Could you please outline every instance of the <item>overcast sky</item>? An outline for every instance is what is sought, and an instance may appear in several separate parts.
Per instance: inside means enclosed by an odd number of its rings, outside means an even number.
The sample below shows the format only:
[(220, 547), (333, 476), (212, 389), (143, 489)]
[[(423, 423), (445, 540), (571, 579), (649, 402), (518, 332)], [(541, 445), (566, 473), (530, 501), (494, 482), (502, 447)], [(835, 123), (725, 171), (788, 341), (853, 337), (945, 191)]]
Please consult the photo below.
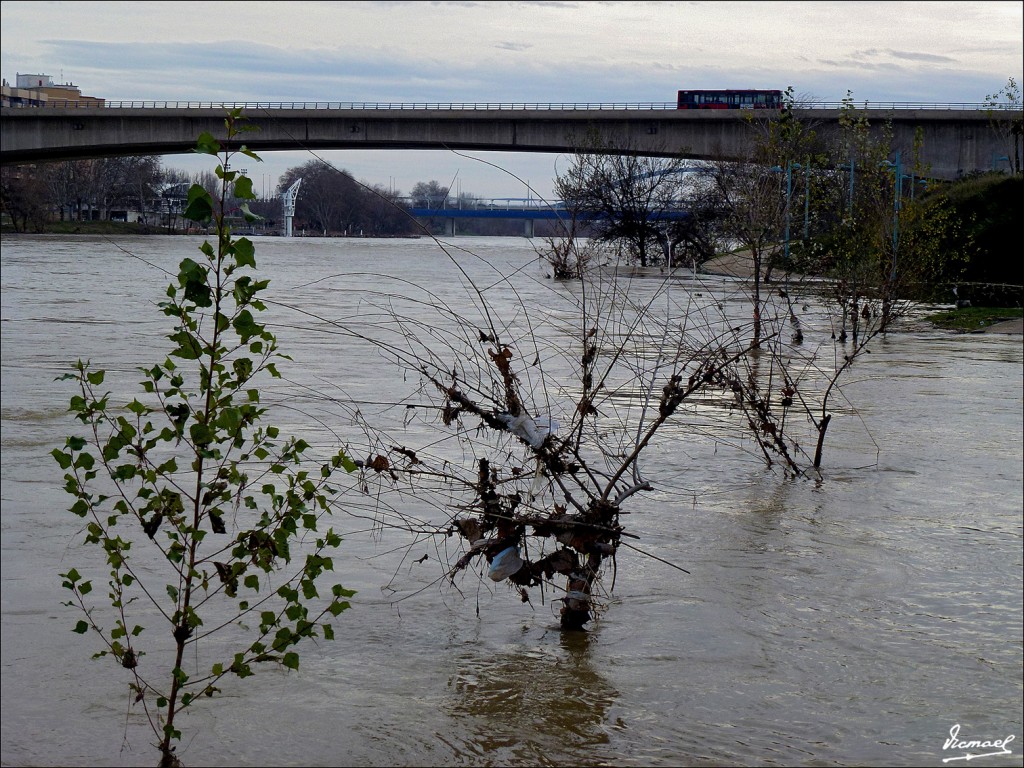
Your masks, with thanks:
[[(12, 85), (18, 73), (50, 74), (55, 81), (76, 83), (84, 94), (114, 100), (449, 102), (672, 102), (677, 90), (687, 88), (794, 88), (798, 95), (838, 102), (849, 90), (857, 101), (978, 102), (1004, 86), (1010, 76), (1022, 82), (1024, 2), (177, 2), (0, 2), (0, 70)], [(360, 180), (408, 191), (417, 181), (433, 181), (482, 196), (526, 196), (522, 183), (484, 164), (439, 150), (427, 152), (351, 150), (323, 154)], [(503, 153), (475, 154), (528, 180), (543, 196), (549, 196), (558, 156)], [(248, 168), (257, 190), (274, 185), (281, 171), (311, 158), (300, 152), (265, 153), (263, 166)], [(167, 157), (164, 164), (191, 170), (208, 166), (208, 159)]]

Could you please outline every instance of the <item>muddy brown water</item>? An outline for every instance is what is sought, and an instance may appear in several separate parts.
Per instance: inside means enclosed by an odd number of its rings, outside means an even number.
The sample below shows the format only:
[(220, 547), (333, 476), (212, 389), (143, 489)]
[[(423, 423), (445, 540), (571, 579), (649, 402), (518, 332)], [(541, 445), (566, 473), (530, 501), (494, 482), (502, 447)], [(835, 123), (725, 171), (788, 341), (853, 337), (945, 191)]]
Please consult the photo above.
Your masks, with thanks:
[[(561, 633), (552, 594), (525, 604), (507, 588), (469, 575), (454, 589), (439, 582), (441, 549), (345, 515), (349, 532), (335, 559), (337, 576), (358, 594), (335, 623), (336, 640), (305, 648), (299, 672), (267, 672), (225, 686), (224, 696), (200, 703), (183, 722), (182, 758), (190, 765), (932, 765), (966, 753), (946, 744), (955, 725), (962, 740), (1014, 739), (1007, 754), (971, 759), (971, 766), (1022, 764), (1022, 348), (1019, 336), (958, 336), (916, 327), (880, 340), (847, 377), (827, 446), (823, 479), (785, 480), (721, 425), (698, 433), (681, 425), (654, 448), (646, 467), (655, 491), (636, 497), (628, 523), (641, 549), (690, 570), (689, 576), (635, 551), (620, 552), (614, 591), (589, 633)], [(154, 765), (155, 752), (116, 670), (90, 658), (97, 641), (70, 632), (78, 617), (64, 602), (58, 571), (91, 566), (101, 584), (104, 570), (86, 549), (50, 453), (71, 432), (68, 384), (54, 381), (76, 357), (89, 358), (129, 393), (135, 366), (163, 358), (167, 328), (155, 306), (180, 258), (195, 254), (195, 238), (5, 237), (2, 244), (2, 765)], [(268, 296), (309, 313), (271, 309), (283, 347), (294, 359), (273, 395), (290, 408), (285, 426), (325, 443), (353, 428), (327, 397), (373, 402), (408, 396), (414, 385), (377, 352), (317, 327), (313, 315), (374, 320), (386, 296), (427, 288), (464, 312), (475, 311), (461, 274), (431, 241), (259, 240), (256, 261), (272, 280)], [(456, 259), (503, 316), (557, 318), (558, 302), (573, 290), (551, 284), (527, 240), (457, 239)], [(708, 278), (674, 287), (738, 309), (743, 293), (734, 280)], [(380, 511), (353, 503), (351, 512), (372, 516)]]

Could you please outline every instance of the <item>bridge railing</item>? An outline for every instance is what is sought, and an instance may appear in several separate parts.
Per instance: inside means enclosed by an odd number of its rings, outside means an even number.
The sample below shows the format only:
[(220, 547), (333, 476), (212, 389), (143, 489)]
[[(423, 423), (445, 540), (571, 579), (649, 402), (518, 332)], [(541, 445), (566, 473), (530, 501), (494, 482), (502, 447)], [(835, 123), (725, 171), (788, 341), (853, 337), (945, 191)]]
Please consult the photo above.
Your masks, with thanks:
[[(403, 196), (395, 198), (396, 202), (417, 210), (436, 212), (440, 218), (448, 211), (508, 211), (512, 212), (533, 211), (566, 211), (570, 208), (563, 200), (546, 200), (539, 198), (458, 198), (450, 197), (444, 200), (427, 200), (421, 197)], [(662, 211), (682, 211), (690, 209), (690, 202), (680, 200), (662, 207)]]
[(440, 214), (447, 210), (508, 210), (517, 211), (528, 210), (565, 209), (565, 203), (559, 200), (553, 201), (536, 198), (517, 198), (513, 197), (501, 198), (464, 198), (450, 196), (443, 200), (433, 199), (429, 200), (421, 197), (403, 196), (394, 199), (412, 208), (436, 210)]
[[(585, 111), (597, 110), (618, 111), (676, 111), (676, 102), (529, 103), (525, 102), (450, 103), (339, 102), (324, 101), (310, 102), (261, 101), (249, 102), (176, 101), (84, 101), (51, 99), (42, 108), (69, 108), (89, 110), (120, 109), (241, 109), (247, 111), (303, 110), (338, 110), (373, 111), (377, 110), (440, 111)], [(878, 102), (864, 101), (853, 106), (860, 109), (895, 110), (1020, 110), (1020, 105), (959, 102)], [(795, 109), (839, 109), (845, 106), (844, 102), (817, 101), (797, 104)], [(15, 104), (4, 108), (32, 109), (39, 106)]]

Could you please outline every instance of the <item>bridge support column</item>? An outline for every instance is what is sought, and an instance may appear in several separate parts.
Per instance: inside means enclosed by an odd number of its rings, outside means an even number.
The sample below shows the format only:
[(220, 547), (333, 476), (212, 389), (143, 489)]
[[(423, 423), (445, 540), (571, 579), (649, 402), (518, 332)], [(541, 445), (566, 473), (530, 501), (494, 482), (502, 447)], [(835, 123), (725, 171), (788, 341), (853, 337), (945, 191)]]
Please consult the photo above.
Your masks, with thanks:
[(530, 219), (526, 219), (524, 222), (524, 236), (530, 239), (534, 238), (534, 220)]
[(455, 218), (447, 218), (446, 221), (445, 234), (449, 237), (454, 237), (455, 231)]

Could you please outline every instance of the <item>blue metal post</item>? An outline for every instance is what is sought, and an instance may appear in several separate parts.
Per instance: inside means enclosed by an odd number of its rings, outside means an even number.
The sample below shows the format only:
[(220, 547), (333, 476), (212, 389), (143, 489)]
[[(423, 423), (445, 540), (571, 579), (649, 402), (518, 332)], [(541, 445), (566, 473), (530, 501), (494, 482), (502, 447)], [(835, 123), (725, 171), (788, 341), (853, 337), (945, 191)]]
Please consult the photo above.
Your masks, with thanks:
[(784, 254), (784, 259), (787, 271), (789, 267), (789, 250), (790, 228), (791, 181), (792, 161), (787, 161), (787, 190), (785, 214)]
[(893, 251), (891, 275), (891, 280), (895, 281), (896, 273), (899, 232), (899, 217), (901, 206), (902, 180), (900, 157), (900, 152), (897, 150), (895, 158), (894, 201), (894, 212), (892, 242)]
[(804, 233), (803, 237), (805, 244), (809, 238), (809, 158), (805, 163), (805, 195), (804, 218)]

